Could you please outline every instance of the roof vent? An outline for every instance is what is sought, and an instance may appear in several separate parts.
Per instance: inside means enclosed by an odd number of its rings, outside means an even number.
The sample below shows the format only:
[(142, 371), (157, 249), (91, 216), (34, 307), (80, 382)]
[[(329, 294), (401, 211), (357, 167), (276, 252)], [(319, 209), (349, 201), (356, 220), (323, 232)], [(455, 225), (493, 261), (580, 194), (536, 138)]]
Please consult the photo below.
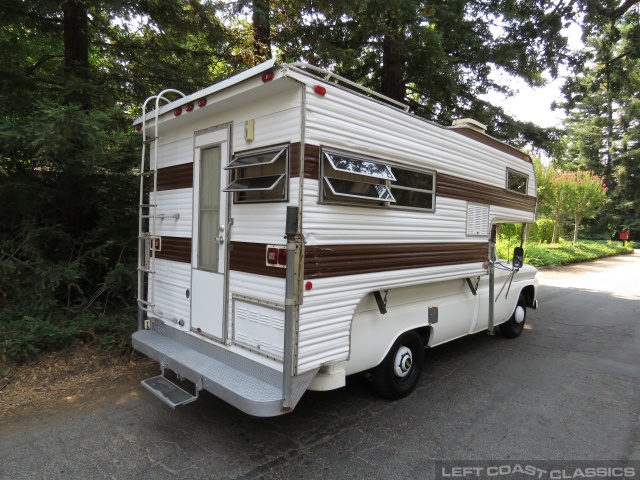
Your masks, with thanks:
[(487, 126), (473, 119), (469, 118), (464, 118), (453, 121), (452, 125), (455, 127), (465, 127), (481, 133), (486, 133)]

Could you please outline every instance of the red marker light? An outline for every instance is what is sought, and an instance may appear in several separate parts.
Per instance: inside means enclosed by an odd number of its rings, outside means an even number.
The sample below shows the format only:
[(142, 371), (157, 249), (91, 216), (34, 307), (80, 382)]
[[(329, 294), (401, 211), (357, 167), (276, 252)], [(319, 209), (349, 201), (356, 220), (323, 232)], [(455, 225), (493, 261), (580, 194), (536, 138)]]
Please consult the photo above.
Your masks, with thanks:
[(176, 108), (173, 113), (174, 113), (174, 116), (180, 116), (182, 113), (182, 108)]
[(324, 96), (326, 93), (326, 88), (320, 85), (316, 85), (315, 87), (314, 85), (314, 92), (319, 95)]
[(141, 131), (142, 129), (142, 124), (138, 124), (135, 126), (135, 130), (137, 131)]
[(186, 111), (189, 112), (193, 111), (194, 109), (194, 104), (192, 103), (188, 103), (185, 108)]
[(305, 287), (306, 290), (308, 291), (312, 289), (313, 287), (313, 286), (312, 282), (306, 282)]
[(265, 83), (270, 81), (273, 80), (274, 76), (274, 73), (272, 72), (267, 72), (262, 75), (262, 81)]
[(205, 98), (202, 98), (197, 101), (198, 107), (204, 107), (207, 103), (207, 99)]

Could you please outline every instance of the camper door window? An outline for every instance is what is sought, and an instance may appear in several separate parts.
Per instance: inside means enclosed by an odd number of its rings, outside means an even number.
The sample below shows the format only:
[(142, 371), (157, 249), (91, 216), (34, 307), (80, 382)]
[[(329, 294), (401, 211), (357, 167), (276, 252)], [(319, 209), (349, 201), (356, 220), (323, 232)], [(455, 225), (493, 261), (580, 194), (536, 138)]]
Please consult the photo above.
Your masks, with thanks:
[(281, 201), (287, 201), (288, 183), (288, 147), (278, 147), (263, 150), (237, 154), (225, 169), (231, 170), (231, 182), (223, 191), (234, 193), (234, 203), (251, 203)]

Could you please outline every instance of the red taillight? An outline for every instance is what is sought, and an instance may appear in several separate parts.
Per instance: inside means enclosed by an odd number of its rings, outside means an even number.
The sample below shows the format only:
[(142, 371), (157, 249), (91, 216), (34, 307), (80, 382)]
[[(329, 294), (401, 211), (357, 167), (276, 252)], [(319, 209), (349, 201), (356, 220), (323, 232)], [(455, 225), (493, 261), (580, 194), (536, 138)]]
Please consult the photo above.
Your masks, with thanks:
[(270, 81), (273, 80), (274, 76), (274, 73), (272, 72), (267, 72), (262, 75), (262, 81), (265, 83)]
[(278, 249), (276, 248), (268, 248), (267, 251), (267, 263), (270, 265), (277, 265), (279, 256)]
[(185, 106), (185, 110), (188, 112), (190, 112), (194, 110), (194, 105), (193, 103), (189, 103)]
[(174, 113), (174, 116), (180, 116), (182, 113), (182, 108), (176, 108), (173, 113)]
[(324, 96), (326, 93), (326, 88), (320, 85), (316, 85), (315, 87), (314, 85), (314, 92), (319, 95)]
[(287, 252), (287, 250), (285, 249), (279, 249), (278, 252), (278, 264), (282, 266), (286, 266)]
[(266, 265), (269, 266), (282, 268), (286, 268), (287, 251), (285, 246), (275, 245), (267, 245), (266, 254)]
[(135, 130), (137, 131), (141, 131), (142, 129), (142, 124), (138, 124), (135, 126)]
[(207, 103), (207, 99), (205, 98), (200, 98), (197, 103), (199, 107), (204, 107)]

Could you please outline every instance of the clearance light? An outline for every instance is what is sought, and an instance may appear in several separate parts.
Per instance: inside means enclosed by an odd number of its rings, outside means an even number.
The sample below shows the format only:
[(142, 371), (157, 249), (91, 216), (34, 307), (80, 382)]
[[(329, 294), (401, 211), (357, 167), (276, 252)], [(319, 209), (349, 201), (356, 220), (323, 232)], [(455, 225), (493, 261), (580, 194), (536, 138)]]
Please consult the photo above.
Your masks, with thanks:
[(326, 88), (320, 85), (315, 85), (314, 88), (314, 92), (319, 95), (324, 96), (326, 93)]
[(204, 107), (207, 103), (207, 99), (205, 98), (202, 98), (197, 101), (198, 107)]
[(194, 110), (194, 105), (193, 103), (189, 103), (185, 106), (185, 110), (188, 112), (190, 112)]
[(267, 72), (262, 75), (262, 81), (265, 83), (270, 81), (273, 80), (274, 76), (274, 73), (272, 72)]
[(313, 287), (313, 286), (312, 282), (306, 282), (305, 287), (306, 290), (308, 291), (312, 289)]
[(138, 124), (135, 126), (135, 130), (137, 131), (141, 131), (142, 129), (142, 124)]
[(174, 113), (174, 117), (175, 115), (176, 117), (181, 115), (182, 113), (182, 108), (176, 108), (173, 113)]

